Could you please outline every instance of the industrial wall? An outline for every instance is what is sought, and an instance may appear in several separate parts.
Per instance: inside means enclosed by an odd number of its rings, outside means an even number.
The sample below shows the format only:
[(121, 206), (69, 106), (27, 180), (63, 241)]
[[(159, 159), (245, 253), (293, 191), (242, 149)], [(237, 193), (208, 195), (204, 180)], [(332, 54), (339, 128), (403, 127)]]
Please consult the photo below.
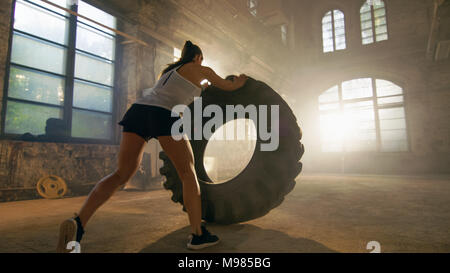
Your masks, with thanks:
[[(450, 111), (450, 60), (448, 56), (448, 47), (439, 53), (442, 57), (435, 59), (438, 44), (450, 39), (450, 1), (396, 0), (385, 0), (389, 39), (384, 41), (363, 45), (361, 41), (360, 9), (365, 0), (353, 1), (297, 1), (295, 5), (299, 15), (295, 17), (298, 59), (295, 84), (299, 89), (294, 98), (299, 102), (295, 110), (304, 131), (304, 140), (306, 151), (304, 158), (304, 171), (308, 172), (398, 174), (437, 174), (449, 172), (450, 152)], [(320, 140), (320, 129), (318, 97), (329, 88), (344, 81), (367, 77), (388, 80), (403, 88), (409, 150), (402, 152), (372, 152), (326, 153), (322, 152)], [(335, 9), (342, 10), (345, 16), (347, 45), (345, 50), (323, 53), (322, 46), (322, 19), (326, 12)]]
[[(436, 60), (437, 48), (450, 38), (450, 1), (418, 0), (385, 0), (389, 40), (366, 45), (361, 44), (360, 10), (363, 0), (311, 1), (307, 0), (263, 1), (258, 16), (251, 15), (244, 0), (178, 0), (156, 1), (144, 0), (122, 1), (87, 0), (86, 2), (116, 17), (118, 29), (145, 42), (148, 46), (129, 42), (124, 38), (117, 35), (116, 93), (113, 143), (89, 143), (20, 141), (10, 136), (0, 136), (0, 201), (38, 198), (35, 187), (38, 178), (51, 174), (62, 177), (69, 186), (68, 195), (84, 194), (100, 179), (115, 170), (120, 139), (120, 127), (117, 123), (131, 104), (142, 95), (142, 90), (152, 86), (161, 70), (174, 59), (173, 47), (181, 48), (187, 39), (201, 46), (206, 61), (221, 76), (244, 73), (268, 84), (285, 98), (295, 113), (304, 134), (305, 154), (303, 158), (304, 172), (329, 172), (399, 174), (437, 174), (449, 172), (450, 146), (449, 121), (450, 95), (450, 62), (447, 54), (440, 52)], [(409, 150), (402, 152), (375, 152), (325, 153), (321, 151), (320, 138), (318, 97), (327, 89), (344, 81), (366, 77), (389, 80), (403, 88)], [(4, 116), (5, 89), (7, 76), (13, 5), (13, 0), (4, 0), (0, 7), (0, 113)], [(339, 8), (345, 15), (346, 49), (328, 53), (322, 53), (322, 19), (326, 12)], [(160, 161), (157, 156), (161, 148), (156, 140), (152, 139), (147, 146), (141, 168), (128, 186), (140, 189), (158, 188), (163, 178), (159, 174)], [(280, 24), (288, 24), (287, 44), (280, 40)]]
[[(131, 104), (142, 95), (142, 90), (153, 85), (158, 74), (169, 63), (173, 62), (173, 47), (181, 48), (186, 40), (190, 40), (202, 48), (205, 59), (220, 76), (244, 73), (259, 80), (263, 80), (288, 99), (293, 90), (292, 81), (293, 62), (290, 62), (294, 53), (293, 34), (286, 45), (281, 42), (278, 21), (263, 23), (247, 11), (246, 1), (202, 1), (196, 0), (170, 1), (117, 1), (88, 0), (86, 2), (116, 17), (118, 29), (145, 42), (148, 46), (127, 42), (122, 36), (117, 36), (117, 55), (115, 91), (119, 99), (115, 102), (116, 112), (115, 121), (113, 121), (115, 134), (113, 143), (106, 144), (88, 143), (67, 143), (23, 141), (3, 136), (0, 142), (0, 201), (38, 198), (35, 188), (37, 180), (46, 175), (57, 175), (64, 179), (69, 189), (68, 195), (85, 194), (97, 181), (115, 170), (120, 139), (120, 127), (117, 123)], [(157, 156), (161, 148), (156, 140), (152, 139), (147, 146), (141, 168), (128, 186), (132, 188), (145, 189), (160, 187), (161, 178), (159, 174), (160, 161)], [(0, 111), (4, 106), (6, 94), (4, 89), (7, 78), (9, 49), (13, 6), (13, 0), (4, 0), (0, 6), (0, 96), (3, 102), (0, 106)], [(284, 21), (293, 20), (287, 15), (282, 15)], [(279, 3), (278, 8), (284, 7)]]

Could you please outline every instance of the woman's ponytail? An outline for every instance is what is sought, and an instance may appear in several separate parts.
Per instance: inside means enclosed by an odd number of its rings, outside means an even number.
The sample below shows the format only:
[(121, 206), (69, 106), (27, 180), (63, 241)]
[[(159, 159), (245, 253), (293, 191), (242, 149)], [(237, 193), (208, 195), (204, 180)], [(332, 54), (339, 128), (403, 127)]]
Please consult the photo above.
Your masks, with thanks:
[(200, 48), (189, 40), (187, 40), (184, 45), (183, 49), (182, 50), (181, 58), (177, 61), (168, 65), (162, 72), (161, 75), (162, 75), (177, 66), (191, 62), (195, 57), (197, 55), (202, 55), (202, 52)]

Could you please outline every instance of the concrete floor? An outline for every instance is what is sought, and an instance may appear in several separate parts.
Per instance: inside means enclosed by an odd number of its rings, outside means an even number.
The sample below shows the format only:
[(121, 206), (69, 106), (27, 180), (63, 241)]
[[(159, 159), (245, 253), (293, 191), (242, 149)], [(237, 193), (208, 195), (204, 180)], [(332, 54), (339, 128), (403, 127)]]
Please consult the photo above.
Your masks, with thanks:
[[(262, 218), (243, 223), (226, 226), (208, 224), (209, 229), (221, 237), (222, 241), (219, 245), (203, 250), (203, 252), (370, 252), (366, 248), (368, 241), (379, 241), (382, 252), (450, 252), (450, 178), (446, 177), (354, 176), (314, 175), (302, 175), (297, 178), (297, 185), (281, 205)], [(186, 214), (181, 210), (181, 206), (172, 202), (168, 191), (159, 190), (148, 192), (119, 192), (96, 213), (88, 225), (81, 247), (81, 252), (191, 252), (184, 247), (190, 230)], [(86, 197), (77, 197), (54, 200), (35, 200), (0, 203), (0, 252), (55, 252), (59, 223), (78, 209)]]

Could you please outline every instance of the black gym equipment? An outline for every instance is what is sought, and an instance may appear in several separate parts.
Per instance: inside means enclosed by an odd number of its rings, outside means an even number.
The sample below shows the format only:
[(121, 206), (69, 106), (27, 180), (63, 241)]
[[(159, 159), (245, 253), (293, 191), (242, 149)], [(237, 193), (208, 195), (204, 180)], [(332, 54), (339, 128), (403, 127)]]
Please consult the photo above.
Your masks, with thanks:
[[(260, 146), (263, 142), (257, 134), (256, 145), (252, 158), (245, 169), (235, 177), (224, 183), (214, 184), (208, 176), (203, 163), (203, 156), (209, 139), (194, 140), (192, 136), (190, 141), (193, 151), (196, 171), (201, 190), (202, 204), (202, 219), (208, 222), (213, 222), (221, 224), (229, 224), (242, 222), (261, 217), (282, 203), (286, 194), (293, 190), (295, 183), (295, 179), (302, 169), (302, 164), (300, 160), (304, 152), (304, 146), (300, 141), (303, 134), (297, 123), (297, 119), (288, 105), (281, 96), (266, 84), (249, 77), (243, 87), (237, 90), (229, 92), (210, 86), (202, 92), (202, 110), (210, 104), (219, 105), (225, 114), (225, 105), (241, 105), (245, 107), (250, 104), (255, 105), (257, 109), (259, 105), (268, 105), (268, 120), (270, 124), (270, 105), (279, 105), (280, 140), (278, 149), (271, 151), (261, 151)], [(164, 165), (160, 169), (160, 173), (165, 176), (166, 180), (163, 184), (166, 189), (172, 191), (172, 201), (182, 204), (184, 209), (182, 191), (182, 184), (174, 166), (166, 154), (162, 151), (159, 156), (164, 161)], [(208, 121), (212, 117), (202, 117), (202, 127)], [(194, 102), (188, 106), (193, 114)], [(254, 124), (258, 135), (259, 133), (259, 124)], [(224, 124), (229, 121), (224, 113)], [(194, 120), (190, 131), (193, 133)], [(226, 79), (234, 77), (230, 76)]]

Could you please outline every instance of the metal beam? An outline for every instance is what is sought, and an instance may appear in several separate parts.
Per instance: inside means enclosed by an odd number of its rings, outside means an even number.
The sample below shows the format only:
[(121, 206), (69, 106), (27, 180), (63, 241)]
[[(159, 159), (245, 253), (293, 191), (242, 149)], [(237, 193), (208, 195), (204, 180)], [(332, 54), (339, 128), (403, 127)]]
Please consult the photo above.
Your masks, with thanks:
[(436, 38), (436, 32), (439, 26), (438, 18), (438, 14), (439, 6), (440, 6), (446, 1), (442, 0), (434, 0), (433, 3), (433, 9), (431, 25), (428, 40), (426, 52), (426, 57), (431, 60), (433, 58), (435, 46)]

